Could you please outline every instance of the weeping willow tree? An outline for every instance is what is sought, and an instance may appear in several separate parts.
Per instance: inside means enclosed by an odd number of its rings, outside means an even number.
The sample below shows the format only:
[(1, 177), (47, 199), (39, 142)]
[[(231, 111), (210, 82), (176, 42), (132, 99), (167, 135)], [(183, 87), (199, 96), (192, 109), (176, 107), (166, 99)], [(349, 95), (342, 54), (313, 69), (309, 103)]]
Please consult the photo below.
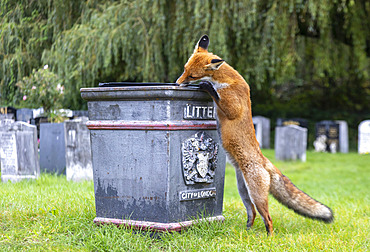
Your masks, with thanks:
[(14, 104), (17, 99), (15, 84), (18, 79), (30, 74), (32, 70), (46, 64), (62, 79), (66, 94), (65, 107), (77, 108), (81, 106), (79, 88), (96, 86), (98, 82), (123, 81), (173, 82), (182, 73), (184, 64), (192, 52), (195, 43), (202, 34), (209, 34), (211, 41), (210, 50), (223, 58), (241, 73), (251, 86), (254, 104), (268, 106), (277, 102), (294, 101), (299, 105), (327, 109), (343, 109), (347, 111), (365, 112), (369, 110), (370, 83), (369, 75), (370, 39), (369, 23), (370, 5), (368, 1), (340, 0), (309, 1), (247, 0), (234, 1), (198, 0), (169, 0), (75, 1), (71, 0), (55, 1), (7, 1), (1, 2), (1, 46), (0, 50), (1, 76), (1, 93), (4, 104)]
[(43, 64), (42, 59), (43, 52), (50, 49), (58, 35), (64, 31), (72, 28), (80, 19), (81, 13), (87, 12), (98, 5), (99, 1), (90, 1), (86, 2), (70, 0), (55, 0), (51, 1), (45, 0), (2, 0), (0, 3), (0, 98), (0, 105), (9, 105), (16, 106), (18, 102), (21, 98), (16, 85), (19, 80), (30, 75), (34, 69), (42, 68)]

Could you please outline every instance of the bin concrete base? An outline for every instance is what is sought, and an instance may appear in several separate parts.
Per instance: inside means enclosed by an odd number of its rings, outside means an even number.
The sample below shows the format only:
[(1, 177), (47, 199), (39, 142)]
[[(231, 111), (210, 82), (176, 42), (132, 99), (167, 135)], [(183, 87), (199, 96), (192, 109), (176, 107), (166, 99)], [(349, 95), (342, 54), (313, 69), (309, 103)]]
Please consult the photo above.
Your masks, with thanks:
[(98, 225), (108, 224), (112, 224), (116, 225), (120, 227), (131, 228), (142, 231), (166, 232), (179, 232), (188, 228), (198, 223), (205, 221), (209, 222), (220, 221), (222, 222), (226, 219), (221, 214), (217, 216), (209, 217), (187, 221), (168, 223), (164, 223), (145, 221), (125, 220), (110, 218), (106, 218), (96, 217), (93, 222)]

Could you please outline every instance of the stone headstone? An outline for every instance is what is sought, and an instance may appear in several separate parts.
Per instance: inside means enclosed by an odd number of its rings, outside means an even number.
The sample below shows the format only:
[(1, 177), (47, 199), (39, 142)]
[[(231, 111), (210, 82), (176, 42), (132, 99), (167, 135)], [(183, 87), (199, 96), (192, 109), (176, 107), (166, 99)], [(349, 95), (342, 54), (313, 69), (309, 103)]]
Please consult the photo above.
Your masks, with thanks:
[(11, 119), (15, 120), (16, 113), (16, 109), (12, 107), (0, 107), (0, 120), (7, 119)]
[(40, 167), (42, 172), (46, 172), (60, 174), (66, 174), (66, 161), (65, 154), (66, 156), (65, 145), (65, 134), (64, 123), (40, 123)]
[(35, 117), (31, 119), (31, 124), (36, 126), (37, 128), (37, 136), (39, 140), (40, 138), (40, 125), (43, 123), (48, 123), (48, 121), (47, 117)]
[(64, 122), (65, 128), (66, 155), (66, 174), (67, 180), (79, 181), (80, 180), (93, 180), (93, 173), (91, 153), (90, 133), (86, 125), (88, 118), (86, 117), (80, 117), (82, 118), (66, 121)]
[[(348, 153), (348, 124), (344, 121), (322, 121), (317, 123), (316, 124), (316, 139), (314, 143), (315, 149), (317, 151), (326, 151), (334, 153), (339, 152), (344, 153)], [(324, 138), (321, 136), (325, 136), (325, 142), (322, 143), (326, 145), (322, 150), (318, 144)]]
[(334, 153), (338, 151), (339, 149), (339, 124), (333, 121), (321, 121), (317, 123), (316, 124), (315, 126), (316, 130), (316, 138), (315, 142), (317, 143), (318, 140), (324, 138), (321, 136), (325, 136), (325, 140), (324, 144), (326, 145), (324, 150), (326, 153), (326, 151)]
[(65, 117), (72, 118), (73, 116), (73, 111), (69, 109), (61, 109), (54, 111), (55, 114)]
[(294, 125), (287, 125), (289, 126), (276, 127), (275, 136), (275, 155), (277, 160), (300, 160), (304, 162), (306, 161), (307, 136), (308, 129)]
[(3, 126), (14, 123), (16, 121), (13, 119), (1, 119), (0, 122), (0, 127)]
[(30, 123), (32, 118), (33, 118), (33, 109), (25, 108), (21, 108), (23, 109), (18, 109), (16, 112), (16, 120), (18, 121), (22, 121), (28, 123)]
[(86, 110), (77, 110), (73, 111), (73, 116), (74, 118), (79, 117), (88, 117), (88, 111)]
[(0, 114), (0, 120), (5, 120), (9, 119), (14, 120), (15, 116), (12, 114)]
[(270, 119), (267, 118), (262, 116), (255, 116), (251, 119), (253, 119), (253, 123), (255, 127), (255, 131), (257, 140), (259, 142), (260, 148), (270, 148)]
[(34, 109), (33, 110), (33, 118), (35, 118), (44, 117), (45, 115), (44, 109), (41, 107), (42, 108)]
[(9, 180), (15, 182), (25, 179), (35, 179), (39, 176), (40, 170), (38, 155), (37, 136), (36, 127), (32, 125), (22, 122), (14, 122), (8, 121), (0, 123), (0, 152), (1, 174), (1, 179), (4, 183)]
[(349, 149), (348, 131), (348, 125), (346, 121), (341, 120), (337, 120), (336, 123), (339, 124), (339, 152), (344, 153), (348, 153)]
[(282, 126), (294, 125), (302, 127), (308, 129), (308, 120), (300, 118), (278, 118), (277, 121), (276, 125), (279, 127)]
[(369, 154), (370, 152), (370, 120), (365, 120), (360, 123), (358, 127), (358, 153), (363, 154)]

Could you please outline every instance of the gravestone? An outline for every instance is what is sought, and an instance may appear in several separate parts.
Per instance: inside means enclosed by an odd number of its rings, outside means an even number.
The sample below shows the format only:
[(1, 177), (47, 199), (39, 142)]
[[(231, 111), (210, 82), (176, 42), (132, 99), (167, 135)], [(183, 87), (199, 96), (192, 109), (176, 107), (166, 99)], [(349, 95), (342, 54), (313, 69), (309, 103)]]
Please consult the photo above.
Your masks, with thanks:
[(15, 122), (14, 119), (1, 119), (0, 122), (0, 127), (3, 126), (14, 123)]
[[(39, 140), (40, 138), (40, 125), (44, 123), (48, 123), (48, 121), (47, 117), (36, 117), (32, 118), (30, 123), (33, 125), (35, 125), (37, 128), (37, 136)], [(35, 113), (34, 114), (35, 116)]]
[(302, 127), (308, 129), (308, 121), (306, 119), (298, 118), (278, 118), (276, 124), (278, 127), (283, 126), (294, 125)]
[(9, 119), (14, 120), (15, 118), (16, 117), (12, 114), (1, 114), (0, 112), (0, 120), (4, 120)]
[(270, 148), (270, 119), (267, 118), (262, 116), (255, 116), (251, 119), (253, 119), (253, 123), (255, 128), (255, 131), (257, 140), (259, 143), (260, 148)]
[(73, 116), (73, 111), (69, 109), (58, 109), (60, 110), (55, 110), (54, 113), (60, 116), (65, 117), (72, 118)]
[[(316, 151), (326, 151), (334, 153), (339, 152), (344, 153), (348, 153), (348, 124), (344, 121), (322, 121), (317, 123), (316, 124), (316, 139), (314, 143), (315, 146)], [(321, 143), (325, 145), (325, 148), (321, 149), (319, 144), (318, 143), (324, 139), (322, 136), (325, 136), (325, 142)]]
[(66, 121), (64, 122), (65, 128), (66, 157), (66, 174), (67, 180), (79, 181), (80, 180), (93, 180), (93, 173), (91, 153), (90, 133), (86, 125), (88, 118), (86, 117), (80, 117), (82, 118)]
[(365, 120), (360, 123), (358, 127), (358, 153), (363, 154), (369, 154), (370, 152), (370, 120)]
[(336, 153), (339, 149), (339, 124), (333, 121), (321, 121), (315, 124), (316, 131), (316, 141), (320, 140), (318, 139), (324, 139), (320, 136), (326, 136), (325, 141), (326, 146), (325, 151)]
[(63, 123), (40, 123), (40, 167), (42, 172), (46, 172), (60, 174), (66, 174), (66, 161), (65, 154), (66, 156), (65, 147), (65, 131)]
[(277, 160), (300, 160), (304, 162), (306, 161), (307, 136), (308, 129), (294, 125), (289, 125), (285, 126), (276, 127), (275, 136), (275, 155)]
[(43, 108), (41, 107), (37, 109), (33, 109), (33, 118), (38, 118), (43, 117), (45, 116), (45, 112)]
[(33, 109), (25, 108), (21, 108), (16, 111), (16, 120), (19, 121), (24, 121), (22, 122), (30, 123), (33, 118), (33, 113), (34, 113)]
[(346, 121), (341, 120), (337, 120), (336, 123), (339, 124), (339, 152), (344, 153), (348, 153), (349, 149), (348, 131), (348, 125)]
[(88, 111), (86, 110), (74, 110), (73, 113), (73, 118), (82, 117), (88, 117)]
[(9, 180), (15, 182), (25, 179), (35, 179), (39, 176), (40, 170), (38, 155), (36, 127), (32, 125), (22, 122), (2, 121), (0, 124), (0, 152), (1, 174), (1, 179), (4, 183)]
[(5, 119), (11, 119), (15, 120), (16, 113), (16, 109), (12, 107), (0, 107), (0, 120)]

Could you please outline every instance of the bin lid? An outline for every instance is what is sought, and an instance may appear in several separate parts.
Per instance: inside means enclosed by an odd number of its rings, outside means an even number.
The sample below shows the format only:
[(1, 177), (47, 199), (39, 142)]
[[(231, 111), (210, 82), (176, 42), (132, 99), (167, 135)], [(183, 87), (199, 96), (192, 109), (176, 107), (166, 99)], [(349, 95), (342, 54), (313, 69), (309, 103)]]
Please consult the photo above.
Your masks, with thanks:
[[(99, 87), (121, 87), (140, 86), (180, 86), (176, 83), (164, 83), (148, 82), (144, 83), (138, 82), (109, 82), (107, 83), (99, 83)], [(186, 86), (189, 87), (199, 87), (199, 85), (194, 84), (190, 84)]]
[(111, 100), (147, 100), (156, 99), (187, 100), (212, 101), (212, 99), (205, 91), (200, 89), (199, 85), (195, 84), (191, 84), (186, 86), (180, 86), (176, 83), (136, 82), (108, 82), (106, 83), (99, 83), (99, 87), (89, 88), (81, 88), (80, 90), (82, 98), (88, 101)]

